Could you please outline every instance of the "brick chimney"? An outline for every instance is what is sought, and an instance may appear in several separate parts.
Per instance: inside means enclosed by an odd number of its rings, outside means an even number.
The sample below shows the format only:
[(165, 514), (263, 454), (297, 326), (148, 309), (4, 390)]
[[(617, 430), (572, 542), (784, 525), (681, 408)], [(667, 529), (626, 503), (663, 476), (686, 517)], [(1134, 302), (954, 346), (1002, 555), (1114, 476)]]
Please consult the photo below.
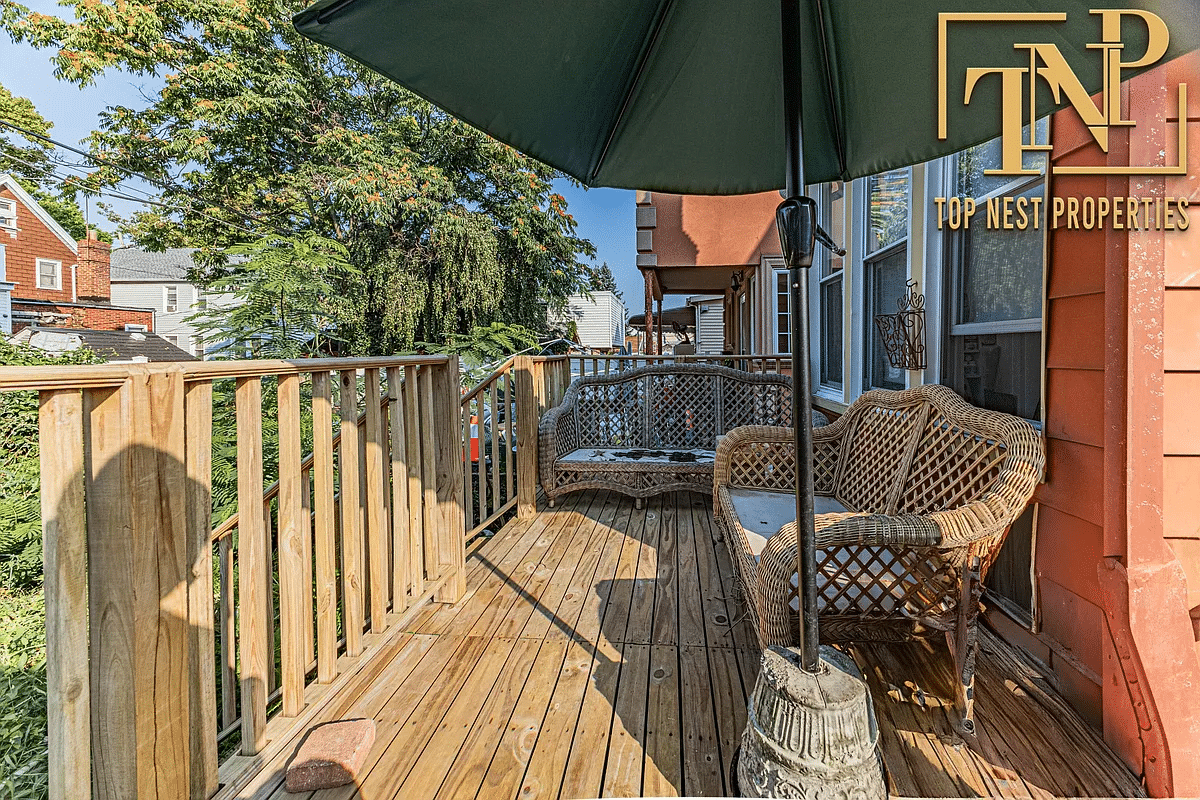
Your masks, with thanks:
[(98, 240), (95, 230), (89, 230), (87, 238), (78, 242), (77, 298), (81, 302), (111, 301), (110, 261), (110, 244)]

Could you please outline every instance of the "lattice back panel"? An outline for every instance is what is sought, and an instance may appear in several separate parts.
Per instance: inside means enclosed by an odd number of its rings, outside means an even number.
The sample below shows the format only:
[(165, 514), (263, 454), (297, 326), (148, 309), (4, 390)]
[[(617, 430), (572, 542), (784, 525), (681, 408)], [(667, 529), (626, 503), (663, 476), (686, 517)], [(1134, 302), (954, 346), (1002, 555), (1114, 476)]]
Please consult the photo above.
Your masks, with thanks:
[[(844, 615), (863, 618), (947, 618), (954, 612), (958, 588), (958, 574), (954, 567), (940, 558), (935, 550), (891, 549), (887, 547), (837, 547), (817, 550), (818, 611), (822, 615)], [(798, 609), (795, 585), (796, 577), (793, 572), (788, 604), (794, 612)], [(869, 631), (862, 631), (860, 637), (870, 639)]]
[(785, 492), (792, 492), (794, 488), (795, 461), (794, 456), (795, 451), (793, 443), (751, 442), (737, 448), (736, 456), (730, 461), (730, 486), (737, 488), (749, 488)]
[(1003, 443), (989, 440), (962, 428), (935, 411), (931, 415), (920, 440), (900, 497), (898, 511), (902, 513), (924, 513), (949, 509), (977, 499), (993, 485), (998, 477), (1008, 449)]
[(653, 448), (716, 449), (717, 393), (721, 382), (717, 375), (678, 374), (651, 374), (640, 380), (645, 381), (649, 405), (648, 438), (645, 446)]
[(576, 405), (578, 441), (578, 447), (625, 447), (638, 448), (647, 446), (644, 429), (645, 384), (643, 380), (633, 380), (612, 384), (586, 384), (581, 386), (579, 400)]
[(722, 401), (722, 418), (719, 433), (725, 433), (738, 427), (750, 425), (766, 425), (785, 426), (791, 424), (791, 389), (789, 385), (747, 383), (736, 379), (729, 378), (724, 381), (724, 393)]
[(814, 442), (814, 492), (819, 495), (832, 495), (835, 481), (838, 462), (839, 449), (841, 445), (841, 440)]
[(886, 513), (889, 496), (894, 488), (908, 453), (906, 448), (920, 417), (923, 405), (917, 404), (896, 409), (876, 407), (865, 408), (859, 415), (851, 432), (844, 461), (846, 468), (841, 471), (835, 493), (836, 497), (850, 509), (875, 513)]

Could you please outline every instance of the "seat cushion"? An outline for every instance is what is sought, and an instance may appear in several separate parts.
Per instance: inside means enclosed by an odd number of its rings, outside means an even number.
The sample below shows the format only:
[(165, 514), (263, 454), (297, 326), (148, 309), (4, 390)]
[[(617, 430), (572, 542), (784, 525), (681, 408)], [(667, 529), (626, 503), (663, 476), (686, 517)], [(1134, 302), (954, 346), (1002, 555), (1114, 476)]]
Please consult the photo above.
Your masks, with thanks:
[[(764, 548), (767, 540), (785, 525), (796, 520), (794, 494), (757, 490), (729, 488), (728, 495), (741, 525), (746, 531), (751, 551), (756, 559)], [(814, 497), (815, 514), (844, 513), (849, 510), (834, 498), (820, 495)]]
[(585, 447), (575, 450), (560, 457), (555, 464), (561, 468), (576, 470), (614, 471), (637, 471), (639, 467), (653, 469), (669, 468), (680, 471), (704, 471), (711, 474), (715, 459), (715, 452), (711, 450), (695, 449), (606, 448)]

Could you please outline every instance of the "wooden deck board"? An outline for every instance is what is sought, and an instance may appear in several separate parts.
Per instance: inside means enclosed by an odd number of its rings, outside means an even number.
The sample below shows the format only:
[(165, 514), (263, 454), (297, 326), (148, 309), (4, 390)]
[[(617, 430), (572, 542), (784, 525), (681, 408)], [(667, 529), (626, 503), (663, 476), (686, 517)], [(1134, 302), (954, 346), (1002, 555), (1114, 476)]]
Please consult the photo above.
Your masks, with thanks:
[[(282, 793), (282, 758), (267, 764), (256, 797), (303, 800), (421, 798), (557, 798), (562, 797), (720, 795), (732, 792), (729, 763), (745, 726), (746, 700), (759, 668), (756, 642), (737, 592), (725, 543), (715, 542), (710, 505), (703, 496), (680, 494), (651, 499), (640, 511), (627, 497), (586, 491), (473, 545), (468, 557), (467, 594), (458, 604), (430, 606), (363, 671), (363, 680), (334, 696), (317, 721), (365, 716), (377, 720), (377, 741), (355, 785), (305, 796)], [(967, 743), (954, 732), (949, 659), (942, 642), (858, 646), (852, 651), (867, 675), (875, 701), (890, 792), (895, 796), (1138, 796), (1141, 787), (1119, 760), (1049, 687), (1036, 664), (985, 631), (977, 681), (979, 739)]]

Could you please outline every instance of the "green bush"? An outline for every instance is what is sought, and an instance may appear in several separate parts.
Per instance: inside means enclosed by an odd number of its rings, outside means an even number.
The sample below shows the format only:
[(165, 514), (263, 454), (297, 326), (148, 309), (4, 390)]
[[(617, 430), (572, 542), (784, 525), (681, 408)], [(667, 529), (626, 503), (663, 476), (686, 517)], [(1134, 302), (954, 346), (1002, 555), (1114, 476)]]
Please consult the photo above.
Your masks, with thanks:
[[(36, 392), (0, 393), (0, 799), (44, 798), (47, 793), (45, 608), (41, 589), (42, 569), (38, 433), (38, 400)], [(0, 364), (26, 366), (98, 363), (103, 360), (87, 349), (54, 356), (26, 346), (0, 341)]]

